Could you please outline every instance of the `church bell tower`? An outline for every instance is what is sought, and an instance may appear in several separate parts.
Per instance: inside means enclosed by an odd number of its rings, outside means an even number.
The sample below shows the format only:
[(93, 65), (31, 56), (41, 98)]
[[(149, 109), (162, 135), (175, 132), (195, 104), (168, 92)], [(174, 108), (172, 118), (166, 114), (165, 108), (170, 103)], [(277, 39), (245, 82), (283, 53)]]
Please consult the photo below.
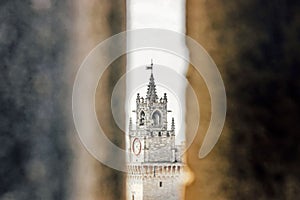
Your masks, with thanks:
[(181, 157), (183, 146), (175, 144), (175, 123), (173, 117), (170, 124), (167, 118), (168, 111), (167, 107), (168, 101), (166, 92), (161, 98), (158, 97), (153, 74), (153, 63), (146, 69), (151, 69), (151, 73), (146, 95), (144, 98), (138, 92), (136, 99), (136, 108), (135, 112), (136, 116), (135, 125), (135, 129), (132, 123), (132, 118), (130, 118), (128, 140), (128, 144), (129, 157), (127, 163), (128, 170), (127, 181), (127, 200), (177, 200), (181, 199), (181, 192), (183, 185), (183, 175), (184, 165)]

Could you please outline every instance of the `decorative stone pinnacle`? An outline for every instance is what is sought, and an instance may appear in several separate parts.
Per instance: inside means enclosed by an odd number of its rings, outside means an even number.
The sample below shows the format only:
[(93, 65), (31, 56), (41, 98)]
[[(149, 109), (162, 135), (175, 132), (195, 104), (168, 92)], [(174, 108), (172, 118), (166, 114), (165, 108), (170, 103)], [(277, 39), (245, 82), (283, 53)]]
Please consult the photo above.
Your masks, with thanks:
[(171, 130), (175, 130), (175, 126), (174, 117), (172, 117), (172, 119)]
[(164, 92), (164, 97), (163, 98), (164, 102), (168, 102), (167, 98), (167, 94), (165, 93)]
[(132, 118), (130, 116), (129, 123), (129, 128), (131, 131), (132, 127)]

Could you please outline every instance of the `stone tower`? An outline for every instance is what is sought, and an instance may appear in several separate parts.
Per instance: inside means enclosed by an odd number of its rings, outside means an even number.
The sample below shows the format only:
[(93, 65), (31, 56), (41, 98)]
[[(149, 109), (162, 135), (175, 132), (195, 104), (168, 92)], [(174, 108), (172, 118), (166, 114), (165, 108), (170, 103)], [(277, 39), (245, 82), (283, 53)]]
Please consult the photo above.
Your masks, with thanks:
[(184, 165), (182, 162), (181, 155), (183, 147), (182, 145), (175, 145), (175, 123), (173, 118), (168, 130), (167, 109), (167, 94), (165, 93), (163, 97), (159, 98), (156, 91), (156, 86), (153, 74), (153, 63), (151, 66), (146, 69), (151, 69), (151, 73), (146, 96), (142, 98), (138, 93), (136, 100), (136, 125), (133, 129), (132, 120), (130, 117), (128, 138), (129, 146), (128, 151), (130, 152), (127, 165), (128, 169), (127, 184), (127, 200), (174, 200), (181, 199), (182, 190)]

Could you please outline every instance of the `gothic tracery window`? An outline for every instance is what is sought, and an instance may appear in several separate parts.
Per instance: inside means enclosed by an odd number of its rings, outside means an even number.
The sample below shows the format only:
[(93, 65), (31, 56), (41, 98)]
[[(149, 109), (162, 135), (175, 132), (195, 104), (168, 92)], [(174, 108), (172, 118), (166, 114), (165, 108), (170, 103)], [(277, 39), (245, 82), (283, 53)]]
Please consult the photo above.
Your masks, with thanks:
[(161, 125), (161, 113), (159, 111), (155, 111), (152, 116), (153, 124), (154, 126), (158, 126)]

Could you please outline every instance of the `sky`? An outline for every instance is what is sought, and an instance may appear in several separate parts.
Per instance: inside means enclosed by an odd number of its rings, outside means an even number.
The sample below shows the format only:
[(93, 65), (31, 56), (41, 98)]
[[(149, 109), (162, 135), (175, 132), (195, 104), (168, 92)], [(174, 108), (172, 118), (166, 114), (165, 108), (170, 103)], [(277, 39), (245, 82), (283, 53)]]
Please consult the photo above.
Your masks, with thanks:
[[(164, 73), (162, 69), (164, 67), (168, 68), (179, 75), (184, 75), (187, 69), (188, 63), (179, 57), (164, 51), (147, 49), (149, 50), (141, 50), (127, 54), (127, 71), (141, 67), (141, 68), (151, 64), (151, 59), (153, 60), (154, 68), (154, 78), (156, 78), (157, 89), (159, 98), (165, 91), (168, 95), (169, 102), (168, 105), (173, 112), (168, 114), (168, 122), (173, 116), (175, 119), (175, 123), (179, 126), (176, 128), (177, 142), (184, 140), (184, 132), (178, 129), (184, 130), (185, 97), (185, 87), (186, 83), (184, 79), (179, 80), (174, 77)], [(166, 29), (185, 34), (185, 0), (127, 0), (127, 30), (130, 30), (146, 28), (151, 28)], [(149, 82), (150, 72), (145, 70), (140, 70), (138, 77), (145, 77), (138, 83), (132, 79), (135, 77), (127, 79), (127, 98), (130, 109), (127, 110), (127, 122), (129, 121), (129, 117), (135, 118), (134, 113), (130, 112), (135, 108), (135, 99), (138, 92), (144, 96), (147, 89), (147, 83)], [(173, 41), (178, 42), (185, 49), (185, 41)], [(128, 43), (130, 44), (134, 38), (129, 38)], [(160, 84), (164, 81), (168, 84)], [(178, 82), (175, 85), (171, 83)]]

